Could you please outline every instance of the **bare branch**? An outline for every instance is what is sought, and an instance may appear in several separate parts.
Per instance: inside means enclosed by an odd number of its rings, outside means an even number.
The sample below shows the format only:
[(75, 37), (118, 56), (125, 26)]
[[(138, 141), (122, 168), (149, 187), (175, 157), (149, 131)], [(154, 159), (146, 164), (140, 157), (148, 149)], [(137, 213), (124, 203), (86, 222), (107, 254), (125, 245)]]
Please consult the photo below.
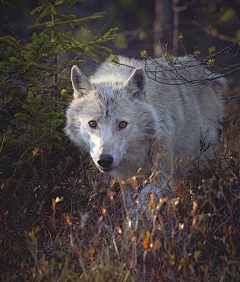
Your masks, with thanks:
[(222, 98), (222, 100), (236, 100), (240, 98), (240, 95), (235, 95), (237, 96), (234, 96)]
[[(163, 56), (166, 59), (167, 65), (155, 59), (150, 59), (145, 61), (145, 70), (147, 77), (162, 84), (171, 85), (196, 84), (207, 84), (214, 80), (227, 76), (240, 70), (240, 62), (236, 58), (239, 53), (239, 48), (240, 40), (231, 44), (225, 48), (219, 51), (214, 54), (210, 55), (205, 58), (199, 58), (198, 60), (192, 55), (188, 55), (188, 60), (184, 61), (178, 57), (170, 58), (174, 56), (167, 53)], [(190, 68), (202, 68), (198, 70), (204, 72), (200, 79), (192, 79)], [(223, 56), (227, 56), (231, 59), (229, 64), (218, 63), (216, 60)], [(164, 74), (168, 72), (172, 75), (166, 77)], [(207, 67), (212, 66), (212, 71), (210, 72)], [(209, 64), (209, 60), (213, 60), (213, 65)]]

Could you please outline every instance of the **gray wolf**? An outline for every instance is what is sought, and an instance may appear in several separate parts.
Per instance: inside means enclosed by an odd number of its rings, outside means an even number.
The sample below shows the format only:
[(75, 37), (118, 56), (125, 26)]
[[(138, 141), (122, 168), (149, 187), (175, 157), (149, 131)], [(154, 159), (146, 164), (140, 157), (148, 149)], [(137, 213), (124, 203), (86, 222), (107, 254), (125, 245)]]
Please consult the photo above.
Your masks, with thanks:
[[(88, 80), (77, 66), (72, 66), (71, 77), (74, 93), (73, 99), (66, 112), (67, 123), (66, 121), (65, 133), (77, 146), (89, 152), (97, 168), (101, 171), (109, 174), (115, 178), (120, 178), (124, 180), (136, 174), (139, 168), (150, 171), (156, 159), (157, 153), (163, 150), (166, 152), (160, 160), (158, 168), (162, 175), (166, 177), (171, 171), (172, 158), (180, 155), (184, 163), (189, 155), (195, 157), (200, 155), (200, 138), (206, 143), (216, 144), (218, 139), (219, 120), (223, 118), (223, 109), (221, 99), (221, 91), (226, 85), (226, 81), (222, 78), (217, 79), (205, 86), (188, 84), (176, 85), (161, 84), (153, 79), (148, 78), (144, 71), (145, 61), (130, 59), (119, 56), (119, 66), (105, 61)], [(189, 75), (189, 71), (192, 79), (202, 79), (208, 72), (201, 67), (194, 67), (183, 75)], [(202, 161), (213, 156), (213, 145), (201, 156)], [(163, 79), (176, 79), (172, 72), (166, 71), (159, 74)], [(170, 68), (164, 59), (157, 59), (158, 64), (167, 70)], [(179, 59), (185, 63), (194, 59), (188, 57)], [(150, 60), (147, 64), (149, 69), (155, 69)]]

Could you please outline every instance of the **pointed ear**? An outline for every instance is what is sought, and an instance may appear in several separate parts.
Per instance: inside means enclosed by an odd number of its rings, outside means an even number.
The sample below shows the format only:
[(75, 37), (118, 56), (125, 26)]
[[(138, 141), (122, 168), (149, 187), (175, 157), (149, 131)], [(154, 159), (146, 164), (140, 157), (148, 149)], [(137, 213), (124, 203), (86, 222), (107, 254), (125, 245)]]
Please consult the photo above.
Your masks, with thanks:
[(76, 65), (74, 65), (71, 70), (71, 79), (74, 91), (74, 99), (79, 98), (87, 94), (90, 90), (94, 90), (95, 88)]
[(144, 72), (142, 68), (138, 68), (136, 69), (135, 69), (130, 77), (124, 86), (124, 89), (128, 91), (131, 96), (131, 98), (138, 98), (142, 100), (144, 100), (146, 97), (146, 77)]

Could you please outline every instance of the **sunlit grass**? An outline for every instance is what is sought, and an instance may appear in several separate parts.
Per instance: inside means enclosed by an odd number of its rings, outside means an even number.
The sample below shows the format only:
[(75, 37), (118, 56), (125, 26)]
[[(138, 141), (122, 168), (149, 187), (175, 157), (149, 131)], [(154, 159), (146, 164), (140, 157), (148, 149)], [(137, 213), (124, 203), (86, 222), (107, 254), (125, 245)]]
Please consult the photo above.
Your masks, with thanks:
[[(20, 194), (17, 185), (8, 181), (2, 185), (1, 196), (4, 204), (1, 209), (1, 275), (2, 281), (193, 281), (240, 281), (239, 218), (240, 214), (239, 173), (240, 162), (239, 157), (239, 149), (235, 138), (232, 142), (225, 138), (217, 158), (211, 160), (203, 172), (193, 167), (191, 180), (186, 178), (175, 184), (175, 195), (159, 199), (152, 194), (146, 207), (148, 217), (144, 211), (139, 217), (137, 226), (133, 224), (134, 220), (128, 212), (129, 207), (121, 193), (122, 184), (99, 173), (84, 160), (84, 166), (69, 177), (69, 172), (51, 189), (22, 182), (20, 188), (25, 189), (26, 193)], [(136, 180), (132, 178), (131, 182), (135, 190), (139, 189)], [(57, 169), (61, 172), (60, 163)]]

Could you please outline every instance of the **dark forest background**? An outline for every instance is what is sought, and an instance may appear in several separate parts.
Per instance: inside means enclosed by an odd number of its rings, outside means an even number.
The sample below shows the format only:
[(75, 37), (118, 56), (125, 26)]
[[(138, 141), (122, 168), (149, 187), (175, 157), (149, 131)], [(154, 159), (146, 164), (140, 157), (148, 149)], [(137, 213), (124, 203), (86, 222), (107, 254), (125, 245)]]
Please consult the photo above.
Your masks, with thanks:
[[(184, 36), (184, 42), (186, 50), (189, 54), (193, 54), (193, 48), (196, 47), (202, 52), (202, 56), (207, 56), (209, 46), (214, 45), (218, 46), (219, 50), (240, 39), (240, 32), (239, 28), (240, 16), (240, 4), (238, 0), (191, 0), (187, 1), (177, 0), (153, 0), (149, 1), (141, 0), (100, 0), (92, 0), (75, 4), (76, 9), (74, 12), (78, 18), (89, 16), (96, 12), (106, 11), (104, 19), (99, 19), (88, 23), (91, 33), (80, 27), (75, 28), (74, 34), (86, 42), (98, 34), (104, 33), (111, 28), (119, 27), (117, 39), (108, 44), (115, 54), (120, 54), (132, 57), (139, 57), (142, 50), (147, 50), (150, 56), (160, 57), (162, 53), (162, 48), (167, 44), (170, 51), (175, 45), (179, 55), (184, 55), (187, 53), (178, 46), (176, 38), (180, 31)], [(21, 1), (13, 0), (11, 1), (2, 1), (1, 6), (0, 29), (1, 35), (13, 35), (17, 38), (28, 42), (33, 30), (26, 27), (32, 24), (34, 24), (38, 14), (30, 15), (31, 11), (38, 6), (38, 0), (30, 1), (25, 0)], [(89, 76), (95, 65), (90, 59), (87, 64), (81, 67)], [(71, 14), (72, 10), (68, 8), (64, 8), (64, 13)], [(209, 34), (208, 25), (212, 25), (212, 38)]]

